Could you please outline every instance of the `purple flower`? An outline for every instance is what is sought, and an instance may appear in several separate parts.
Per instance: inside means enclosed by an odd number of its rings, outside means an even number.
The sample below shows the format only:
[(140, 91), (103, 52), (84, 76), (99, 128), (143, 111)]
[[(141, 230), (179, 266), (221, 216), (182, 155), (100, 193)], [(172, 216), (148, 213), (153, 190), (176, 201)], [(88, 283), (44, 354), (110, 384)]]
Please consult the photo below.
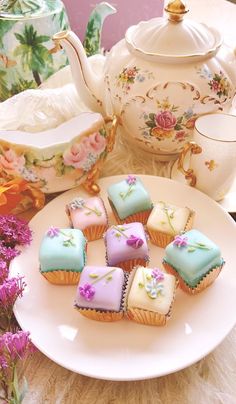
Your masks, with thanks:
[(79, 288), (79, 292), (80, 294), (85, 300), (90, 301), (92, 300), (94, 296), (96, 291), (94, 287), (91, 284), (87, 283), (83, 285), (85, 286), (80, 286)]
[(180, 248), (182, 247), (186, 247), (188, 245), (187, 240), (188, 242), (188, 238), (180, 235), (176, 236), (175, 237), (173, 243), (176, 246)]
[(158, 268), (154, 268), (152, 272), (152, 276), (156, 281), (157, 282), (162, 281), (164, 279), (164, 275), (162, 271)]
[(0, 361), (4, 366), (6, 368), (11, 366), (16, 363), (19, 359), (23, 360), (30, 354), (34, 352), (35, 348), (31, 342), (29, 336), (29, 332), (19, 331), (16, 333), (7, 332), (0, 336)]
[(85, 204), (85, 203), (84, 199), (83, 199), (79, 197), (77, 198), (76, 198), (70, 202), (69, 207), (73, 210), (79, 209), (83, 209)]
[(9, 272), (8, 267), (6, 262), (0, 258), (0, 285), (8, 278), (8, 274)]
[(132, 235), (127, 239), (126, 243), (128, 243), (126, 244), (136, 249), (140, 248), (143, 245), (144, 241), (139, 237)]
[(52, 226), (51, 226), (46, 233), (47, 236), (51, 238), (57, 237), (59, 235), (60, 231), (60, 229), (56, 227)]
[(20, 251), (16, 250), (15, 248), (7, 247), (0, 241), (0, 258), (8, 263), (18, 255), (20, 254)]
[(26, 221), (18, 218), (13, 215), (0, 215), (0, 239), (3, 245), (9, 247), (14, 247), (18, 244), (19, 245), (23, 245), (30, 244), (32, 237), (32, 233)]
[(130, 185), (135, 185), (137, 180), (137, 178), (136, 177), (132, 175), (128, 175), (127, 180), (126, 178), (126, 182), (128, 183), (128, 185), (132, 186)]
[(2, 310), (5, 313), (9, 311), (11, 312), (14, 304), (17, 298), (22, 296), (23, 292), (25, 288), (26, 284), (23, 280), (23, 277), (16, 277), (14, 278), (6, 279), (0, 287), (0, 314)]

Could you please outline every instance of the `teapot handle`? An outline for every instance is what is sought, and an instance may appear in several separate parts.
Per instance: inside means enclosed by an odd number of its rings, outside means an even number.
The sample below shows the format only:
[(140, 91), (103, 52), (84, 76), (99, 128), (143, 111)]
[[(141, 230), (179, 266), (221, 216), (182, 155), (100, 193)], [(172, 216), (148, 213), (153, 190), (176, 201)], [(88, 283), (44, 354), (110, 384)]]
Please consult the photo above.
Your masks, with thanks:
[(180, 172), (184, 175), (186, 180), (190, 180), (189, 186), (195, 187), (197, 180), (197, 178), (195, 174), (193, 169), (189, 168), (186, 170), (184, 167), (184, 162), (187, 154), (190, 150), (190, 158), (192, 154), (199, 154), (202, 152), (202, 148), (194, 142), (192, 141), (193, 142), (188, 142), (184, 147), (178, 159), (177, 167)]

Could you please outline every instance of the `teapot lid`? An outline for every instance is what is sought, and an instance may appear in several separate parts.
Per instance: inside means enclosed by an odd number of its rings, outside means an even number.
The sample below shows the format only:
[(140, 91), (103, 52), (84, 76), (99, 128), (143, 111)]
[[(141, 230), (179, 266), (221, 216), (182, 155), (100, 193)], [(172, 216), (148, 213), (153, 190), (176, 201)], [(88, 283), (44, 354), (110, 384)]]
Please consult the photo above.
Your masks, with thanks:
[(222, 38), (219, 32), (215, 29), (204, 24), (188, 19), (184, 19), (185, 14), (189, 11), (183, 0), (171, 0), (165, 8), (168, 18), (155, 18), (148, 21), (140, 22), (138, 25), (132, 26), (128, 29), (125, 36), (127, 45), (131, 52), (135, 52), (140, 56), (154, 60), (158, 60), (164, 63), (171, 61), (174, 63), (180, 63), (188, 61), (191, 56), (191, 62), (207, 56), (213, 56), (218, 50), (222, 43)]

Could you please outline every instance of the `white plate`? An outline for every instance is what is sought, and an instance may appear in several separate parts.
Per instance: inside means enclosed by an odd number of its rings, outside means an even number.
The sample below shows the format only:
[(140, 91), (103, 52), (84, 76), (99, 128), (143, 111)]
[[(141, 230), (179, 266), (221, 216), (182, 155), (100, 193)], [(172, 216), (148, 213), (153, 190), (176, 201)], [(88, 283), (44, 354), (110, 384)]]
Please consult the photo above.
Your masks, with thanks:
[[(235, 179), (229, 191), (225, 196), (223, 200), (218, 202), (227, 212), (231, 213), (235, 213), (236, 211), (236, 176)], [(184, 175), (178, 170), (177, 166), (177, 162), (176, 160), (171, 169), (171, 173), (170, 176), (172, 180), (178, 181), (185, 184), (189, 184), (187, 180), (185, 180)]]
[[(92, 377), (113, 380), (136, 380), (162, 376), (184, 368), (196, 362), (213, 350), (227, 335), (236, 322), (236, 273), (235, 269), (236, 255), (235, 243), (236, 237), (236, 225), (227, 213), (215, 202), (202, 193), (183, 184), (164, 178), (149, 176), (140, 176), (151, 195), (153, 201), (162, 200), (193, 208), (196, 212), (195, 227), (205, 233), (221, 247), (226, 264), (221, 274), (212, 286), (197, 296), (189, 296), (178, 290), (172, 317), (165, 327), (144, 326), (125, 320), (113, 323), (96, 322), (83, 317), (73, 308), (76, 286), (55, 286), (48, 283), (39, 273), (38, 252), (41, 239), (47, 228), (51, 225), (62, 227), (69, 224), (64, 210), (65, 204), (77, 195), (87, 195), (81, 188), (71, 190), (56, 198), (34, 217), (30, 224), (34, 232), (32, 245), (24, 250), (22, 254), (14, 260), (11, 266), (12, 273), (24, 274), (28, 287), (22, 299), (18, 300), (15, 306), (15, 314), (22, 328), (31, 332), (32, 342), (48, 357), (65, 368)], [(103, 239), (88, 244), (88, 264), (105, 264)], [(160, 266), (164, 250), (150, 244), (151, 265)], [(106, 190), (109, 185), (125, 177), (123, 176), (105, 178), (100, 180), (101, 194), (107, 205)]]

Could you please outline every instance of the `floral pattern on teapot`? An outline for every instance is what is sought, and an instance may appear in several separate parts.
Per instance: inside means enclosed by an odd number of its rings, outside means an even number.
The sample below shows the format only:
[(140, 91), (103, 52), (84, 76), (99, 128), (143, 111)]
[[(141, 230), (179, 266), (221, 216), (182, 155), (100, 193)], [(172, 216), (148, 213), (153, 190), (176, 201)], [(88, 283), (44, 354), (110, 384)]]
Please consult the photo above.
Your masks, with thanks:
[(82, 138), (81, 140), (71, 144), (64, 150), (58, 151), (57, 153), (53, 152), (47, 158), (41, 155), (36, 150), (35, 152), (31, 149), (24, 148), (24, 150), (20, 150), (18, 146), (11, 145), (10, 147), (4, 145), (0, 145), (0, 175), (2, 183), (18, 177), (20, 177), (31, 183), (36, 187), (41, 189), (44, 192), (48, 192), (48, 190), (53, 184), (56, 176), (60, 181), (62, 177), (65, 182), (65, 189), (67, 189), (66, 181), (70, 181), (70, 187), (78, 185), (87, 174), (98, 162), (106, 157), (107, 153), (107, 134), (105, 128), (102, 128), (98, 131), (90, 134)]
[(147, 77), (150, 81), (150, 79), (154, 79), (154, 77), (153, 73), (148, 71), (148, 70), (143, 71), (135, 66), (131, 67), (126, 67), (122, 69), (122, 70), (116, 78), (116, 85), (117, 87), (121, 87), (124, 93), (124, 94), (128, 94), (131, 89), (132, 84), (134, 84), (136, 80), (137, 81), (141, 83), (145, 81)]
[(211, 73), (209, 69), (205, 66), (203, 68), (199, 69), (197, 69), (197, 72), (201, 78), (209, 80), (208, 81), (208, 85), (211, 91), (217, 95), (220, 99), (223, 97), (227, 98), (232, 90), (229, 80), (227, 78), (221, 70), (219, 72)]
[[(172, 138), (173, 141), (182, 142), (189, 136), (188, 130), (193, 128), (198, 115), (194, 113), (192, 109), (190, 108), (182, 114), (178, 115), (179, 106), (171, 105), (167, 96), (162, 102), (157, 101), (157, 109), (154, 114), (153, 112), (148, 114), (145, 112), (141, 115), (141, 119), (143, 119), (146, 126), (142, 132), (142, 136), (147, 139), (151, 137), (155, 137), (159, 142), (167, 138)], [(142, 126), (140, 129), (143, 130)]]

